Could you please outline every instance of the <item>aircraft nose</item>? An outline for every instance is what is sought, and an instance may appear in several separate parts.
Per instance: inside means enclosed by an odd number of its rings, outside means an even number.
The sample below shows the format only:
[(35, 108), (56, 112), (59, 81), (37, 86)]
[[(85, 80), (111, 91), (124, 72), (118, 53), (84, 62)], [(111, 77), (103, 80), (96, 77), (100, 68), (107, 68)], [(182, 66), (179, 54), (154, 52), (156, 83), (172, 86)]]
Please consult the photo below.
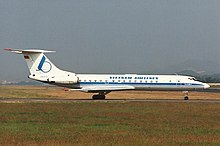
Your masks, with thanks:
[(205, 83), (204, 84), (204, 89), (206, 89), (210, 87), (211, 86)]

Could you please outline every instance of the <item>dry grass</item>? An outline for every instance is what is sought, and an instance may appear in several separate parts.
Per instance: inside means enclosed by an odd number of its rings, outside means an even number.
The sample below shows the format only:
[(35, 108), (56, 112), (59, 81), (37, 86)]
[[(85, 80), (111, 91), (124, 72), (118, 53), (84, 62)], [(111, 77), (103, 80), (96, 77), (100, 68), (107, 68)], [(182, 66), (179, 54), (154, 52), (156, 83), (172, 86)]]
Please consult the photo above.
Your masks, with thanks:
[[(4, 98), (8, 97), (15, 98), (61, 98), (82, 99), (91, 99), (91, 96), (95, 93), (85, 93), (77, 91), (64, 91), (64, 88), (49, 86), (0, 86), (0, 98)], [(178, 92), (164, 91), (163, 92), (159, 91), (122, 91), (120, 92), (113, 92), (107, 95), (107, 99), (183, 99), (184, 95), (182, 92)], [(189, 92), (189, 95), (190, 99), (220, 99), (220, 93), (197, 92)]]

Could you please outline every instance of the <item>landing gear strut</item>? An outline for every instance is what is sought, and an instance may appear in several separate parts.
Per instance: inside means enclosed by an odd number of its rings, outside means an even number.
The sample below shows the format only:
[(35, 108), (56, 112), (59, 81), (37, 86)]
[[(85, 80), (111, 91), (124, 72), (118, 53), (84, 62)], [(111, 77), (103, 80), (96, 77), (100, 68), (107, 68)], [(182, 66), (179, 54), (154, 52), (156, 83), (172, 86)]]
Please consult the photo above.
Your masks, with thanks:
[(188, 91), (185, 91), (183, 92), (185, 96), (184, 95), (184, 100), (189, 100), (188, 93)]
[(99, 92), (97, 95), (93, 95), (92, 98), (94, 100), (104, 100), (106, 96), (104, 95), (108, 95), (106, 94), (110, 93), (110, 91), (106, 92)]

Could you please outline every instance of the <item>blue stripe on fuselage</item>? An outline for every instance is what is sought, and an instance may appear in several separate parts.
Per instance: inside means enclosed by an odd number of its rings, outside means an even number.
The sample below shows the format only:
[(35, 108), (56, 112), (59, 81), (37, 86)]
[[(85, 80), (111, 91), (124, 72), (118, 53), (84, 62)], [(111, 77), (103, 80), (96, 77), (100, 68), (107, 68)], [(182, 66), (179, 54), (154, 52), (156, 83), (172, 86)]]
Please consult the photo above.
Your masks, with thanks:
[(116, 82), (81, 82), (78, 84), (85, 85), (89, 85), (93, 84), (98, 85), (109, 85), (107, 84), (112, 85), (164, 85), (168, 86), (166, 85), (175, 86), (202, 86), (202, 84), (188, 83), (128, 83), (124, 82), (120, 83)]

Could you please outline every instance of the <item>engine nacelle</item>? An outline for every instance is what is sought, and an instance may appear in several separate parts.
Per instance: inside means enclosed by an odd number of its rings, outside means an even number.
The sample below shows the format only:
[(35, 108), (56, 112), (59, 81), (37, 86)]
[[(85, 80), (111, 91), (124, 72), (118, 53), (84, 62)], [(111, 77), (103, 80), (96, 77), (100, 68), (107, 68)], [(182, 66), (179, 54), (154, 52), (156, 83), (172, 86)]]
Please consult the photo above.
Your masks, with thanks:
[(63, 72), (65, 73), (61, 75), (61, 74), (57, 76), (53, 76), (53, 77), (47, 79), (47, 81), (53, 83), (68, 84), (73, 84), (78, 83), (78, 78), (75, 73), (67, 72)]

